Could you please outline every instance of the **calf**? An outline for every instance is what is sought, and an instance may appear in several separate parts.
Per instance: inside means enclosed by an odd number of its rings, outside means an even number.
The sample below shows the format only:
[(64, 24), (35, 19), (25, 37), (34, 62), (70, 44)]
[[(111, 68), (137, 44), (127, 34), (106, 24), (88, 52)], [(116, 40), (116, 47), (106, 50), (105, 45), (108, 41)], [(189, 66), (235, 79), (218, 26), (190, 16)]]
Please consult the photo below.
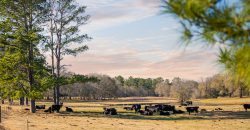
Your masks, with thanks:
[(39, 109), (37, 110), (41, 109), (45, 109), (45, 105), (36, 105), (36, 109)]
[(243, 106), (246, 112), (247, 112), (247, 109), (250, 109), (250, 104), (243, 104)]
[(135, 110), (136, 113), (140, 111), (141, 107), (141, 105), (139, 104), (135, 104), (133, 105), (132, 106), (132, 110)]
[(195, 112), (198, 113), (198, 111), (199, 107), (186, 107), (186, 109), (190, 116), (190, 112), (191, 113)]
[(104, 110), (104, 112), (102, 112), (106, 115), (117, 115), (117, 112), (115, 108), (103, 108)]
[(66, 107), (66, 112), (73, 112), (73, 109), (72, 108)]
[(142, 115), (153, 115), (153, 112), (149, 110), (139, 110), (138, 112)]

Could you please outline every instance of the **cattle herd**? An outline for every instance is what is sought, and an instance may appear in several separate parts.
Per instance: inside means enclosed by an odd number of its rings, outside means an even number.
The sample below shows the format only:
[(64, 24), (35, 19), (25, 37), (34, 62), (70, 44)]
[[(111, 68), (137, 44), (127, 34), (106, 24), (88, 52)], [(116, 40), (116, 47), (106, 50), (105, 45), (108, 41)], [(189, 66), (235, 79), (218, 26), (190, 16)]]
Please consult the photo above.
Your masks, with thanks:
[[(132, 104), (134, 105), (124, 107), (122, 108), (128, 111), (133, 111), (142, 115), (148, 115), (148, 116), (152, 115), (157, 114), (161, 115), (166, 116), (173, 114), (181, 114), (185, 113), (184, 111), (176, 109), (174, 105), (166, 105), (162, 104), (150, 105), (145, 105), (143, 110), (141, 104)], [(47, 106), (43, 105), (36, 105), (36, 108), (37, 110), (44, 109), (44, 112), (49, 113), (55, 112), (59, 112), (63, 105), (63, 103), (59, 104), (61, 105), (53, 105), (51, 106), (47, 109), (44, 108)], [(193, 106), (193, 102), (191, 101), (186, 101), (180, 104), (182, 105), (178, 107), (185, 106), (186, 110), (189, 114), (194, 113), (198, 113), (199, 111), (199, 106)], [(116, 108), (108, 108), (106, 107), (102, 109), (104, 110), (103, 114), (108, 115), (116, 115), (118, 114)], [(250, 110), (250, 104), (243, 104), (243, 108), (245, 109), (246, 113), (249, 108)], [(73, 109), (69, 107), (66, 107), (66, 112), (73, 112)], [(223, 111), (223, 109), (221, 108), (216, 108), (213, 110), (218, 111)], [(207, 110), (205, 109), (201, 109), (201, 112), (205, 112)]]
[[(143, 110), (142, 108), (142, 105), (140, 104), (134, 104), (131, 106), (127, 106), (122, 108), (128, 111), (135, 111), (135, 113), (140, 113), (142, 115), (153, 115), (154, 113), (158, 113), (159, 115), (163, 115), (167, 116), (173, 114), (181, 114), (185, 113), (185, 111), (179, 110), (176, 109), (174, 105), (164, 105), (160, 104), (154, 105), (145, 105)], [(184, 103), (183, 101), (179, 107), (184, 106), (185, 106), (186, 112), (190, 114), (189, 115), (192, 113), (198, 113), (199, 111), (199, 106), (193, 106), (193, 102), (191, 101), (185, 101)], [(116, 115), (117, 113), (116, 109), (114, 108), (105, 108), (103, 113), (107, 115)], [(248, 108), (249, 110), (250, 108), (250, 104), (242, 104), (246, 112)], [(216, 108), (212, 111), (223, 111), (223, 109), (221, 108)], [(116, 112), (112, 114), (108, 111), (112, 110)], [(206, 112), (206, 109), (201, 109), (201, 112)]]

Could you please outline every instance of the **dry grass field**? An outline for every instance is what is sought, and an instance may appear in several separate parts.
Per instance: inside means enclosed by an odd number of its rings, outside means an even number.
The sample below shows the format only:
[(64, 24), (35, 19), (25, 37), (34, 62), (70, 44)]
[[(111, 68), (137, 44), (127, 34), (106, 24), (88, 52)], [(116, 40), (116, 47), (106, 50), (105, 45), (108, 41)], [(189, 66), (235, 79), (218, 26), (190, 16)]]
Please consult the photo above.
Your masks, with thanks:
[[(4, 112), (2, 125), (7, 129), (12, 130), (174, 130), (233, 130), (250, 130), (250, 112), (245, 112), (241, 104), (250, 103), (250, 98), (244, 98), (243, 99), (235, 98), (202, 99), (193, 100), (195, 106), (200, 106), (201, 109), (205, 109), (208, 111), (201, 113), (188, 115), (188, 113), (176, 115), (165, 116), (161, 116), (157, 113), (152, 116), (144, 116), (136, 114), (132, 111), (126, 111), (122, 109), (126, 104), (132, 104), (139, 103), (143, 104), (158, 103), (163, 103), (175, 105), (176, 109), (185, 110), (185, 107), (180, 107), (175, 99), (149, 97), (145, 98), (122, 98), (113, 100), (86, 102), (64, 102), (64, 106), (60, 113), (47, 114), (42, 111), (38, 111), (35, 115), (23, 110), (27, 107), (15, 106), (11, 106), (11, 109), (7, 109), (7, 106), (2, 106)], [(117, 108), (118, 112), (118, 115), (112, 116), (102, 115), (103, 107), (109, 107), (109, 106)], [(70, 113), (65, 112), (65, 106), (71, 107), (76, 112)], [(219, 106), (224, 111), (212, 111)], [(52, 103), (46, 102), (40, 102), (37, 104), (44, 104), (49, 105)]]

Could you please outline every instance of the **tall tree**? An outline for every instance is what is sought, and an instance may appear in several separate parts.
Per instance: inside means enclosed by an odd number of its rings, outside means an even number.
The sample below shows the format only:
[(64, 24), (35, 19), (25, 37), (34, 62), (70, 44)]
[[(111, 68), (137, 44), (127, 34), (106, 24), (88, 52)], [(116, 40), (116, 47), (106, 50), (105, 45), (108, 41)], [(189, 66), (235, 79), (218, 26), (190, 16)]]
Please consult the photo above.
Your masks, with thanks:
[[(41, 30), (41, 26), (46, 18), (46, 2), (43, 0), (18, 0), (12, 1), (0, 0), (1, 19), (0, 23), (7, 27), (3, 33), (2, 32), (2, 37), (5, 37), (5, 41), (2, 40), (1, 45), (7, 46), (4, 48), (8, 48), (8, 53), (6, 53), (6, 57), (9, 53), (10, 57), (14, 56), (13, 53), (17, 54), (21, 61), (15, 60), (13, 59), (14, 63), (22, 62), (21, 65), (15, 73), (11, 76), (13, 77), (17, 74), (27, 78), (22, 78), (21, 80), (19, 76), (13, 80), (17, 81), (19, 87), (21, 86), (22, 88), (27, 87), (27, 94), (31, 99), (31, 110), (34, 114), (35, 110), (35, 99), (37, 98), (38, 92), (37, 90), (41, 90), (39, 81), (41, 77), (39, 75), (42, 71), (38, 69), (42, 66), (43, 69), (45, 61), (39, 52), (37, 47), (40, 42), (42, 38), (41, 33), (40, 35)], [(9, 79), (3, 79), (6, 81)], [(2, 60), (6, 63), (7, 61)], [(38, 80), (35, 79), (38, 78)]]
[(80, 53), (85, 51), (89, 48), (85, 45), (83, 45), (83, 42), (91, 39), (87, 34), (83, 34), (79, 29), (82, 25), (86, 24), (86, 23), (90, 16), (89, 15), (85, 15), (85, 12), (86, 6), (81, 6), (73, 0), (50, 0), (51, 11), (50, 20), (50, 44), (50, 48), (52, 55), (51, 57), (52, 61), (52, 73), (55, 73), (56, 78), (55, 89), (55, 104), (59, 104), (60, 102), (60, 91), (59, 87), (61, 86), (61, 80), (63, 79), (61, 73), (64, 66), (60, 63), (65, 55), (71, 55), (75, 56)]
[(178, 19), (182, 26), (183, 34), (182, 38), (183, 42), (189, 43), (193, 41), (205, 42), (211, 45), (218, 43), (223, 45), (220, 52), (219, 61), (224, 64), (227, 69), (233, 73), (237, 82), (244, 81), (242, 82), (250, 87), (250, 63), (249, 59), (250, 55), (250, 16), (249, 18), (250, 11), (249, 0), (232, 1), (228, 0), (168, 0), (164, 0), (163, 4), (164, 12), (165, 13), (173, 15), (174, 17)]

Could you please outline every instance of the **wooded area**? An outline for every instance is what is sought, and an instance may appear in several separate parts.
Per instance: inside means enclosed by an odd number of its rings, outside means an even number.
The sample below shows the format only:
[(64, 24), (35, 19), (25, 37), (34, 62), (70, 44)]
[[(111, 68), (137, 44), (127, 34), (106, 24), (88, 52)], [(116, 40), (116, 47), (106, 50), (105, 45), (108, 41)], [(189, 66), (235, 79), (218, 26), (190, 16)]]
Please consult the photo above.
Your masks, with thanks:
[[(106, 75), (99, 75), (97, 74), (93, 76), (98, 78), (101, 81), (94, 83), (89, 82), (87, 83), (78, 83), (71, 85), (66, 85), (61, 87), (61, 97), (64, 99), (70, 100), (73, 98), (80, 100), (100, 100), (111, 99), (121, 97), (140, 97), (151, 96), (170, 97), (179, 99), (179, 101), (185, 101), (192, 98), (206, 98), (229, 97), (241, 97), (250, 95), (248, 88), (242, 84), (242, 86), (235, 85), (230, 75), (223, 74), (219, 74), (203, 79), (199, 82), (191, 80), (186, 80), (179, 78), (174, 78), (173, 80), (165, 79), (161, 78), (161, 77), (153, 79), (149, 78), (146, 79), (129, 77), (128, 79), (119, 76), (112, 78)], [(53, 91), (50, 90), (44, 94), (45, 99), (51, 99), (53, 96)]]

